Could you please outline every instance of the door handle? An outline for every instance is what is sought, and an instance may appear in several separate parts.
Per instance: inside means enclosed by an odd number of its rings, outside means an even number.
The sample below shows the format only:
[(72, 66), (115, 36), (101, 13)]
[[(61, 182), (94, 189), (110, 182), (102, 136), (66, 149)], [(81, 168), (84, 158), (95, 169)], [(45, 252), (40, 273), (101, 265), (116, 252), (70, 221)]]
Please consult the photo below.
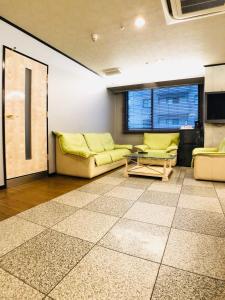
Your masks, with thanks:
[(14, 117), (14, 115), (10, 114), (5, 116), (7, 117), (5, 118), (9, 119), (13, 119)]

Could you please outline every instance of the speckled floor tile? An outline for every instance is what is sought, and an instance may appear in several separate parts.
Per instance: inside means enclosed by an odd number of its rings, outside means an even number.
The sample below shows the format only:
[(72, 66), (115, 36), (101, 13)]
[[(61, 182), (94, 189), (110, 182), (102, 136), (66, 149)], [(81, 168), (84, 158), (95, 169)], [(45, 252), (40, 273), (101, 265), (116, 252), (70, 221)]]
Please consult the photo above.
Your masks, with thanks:
[(179, 195), (180, 194), (170, 193), (157, 191), (151, 190), (153, 191), (147, 191), (137, 200), (141, 202), (146, 202), (151, 204), (155, 204), (167, 206), (176, 207), (178, 201)]
[(111, 184), (99, 183), (92, 182), (90, 183), (85, 185), (78, 189), (79, 190), (85, 192), (96, 194), (103, 194), (111, 190), (116, 186)]
[(132, 206), (133, 202), (125, 199), (113, 197), (102, 196), (92, 202), (86, 206), (85, 205), (85, 209), (89, 210), (103, 213), (119, 217), (123, 216), (126, 211)]
[(149, 188), (148, 189), (149, 191), (153, 190), (156, 191), (172, 193), (179, 193), (181, 189), (181, 185), (174, 184), (161, 182), (153, 182)]
[(105, 176), (106, 177), (113, 177), (120, 178), (124, 178), (124, 168), (120, 169)]
[(53, 226), (53, 225), (62, 220), (66, 217), (74, 213), (77, 209), (77, 208), (65, 205), (52, 201), (42, 204), (18, 214), (18, 216), (29, 221), (31, 221), (37, 224), (49, 227)]
[(1, 269), (0, 270), (0, 298), (3, 300), (37, 300), (42, 299), (46, 296), (45, 295), (38, 292), (38, 291), (27, 285), (23, 282)]
[(40, 234), (4, 256), (0, 261), (0, 266), (36, 289), (44, 293), (48, 293), (76, 264), (92, 247), (91, 243), (74, 238), (49, 229)]
[(189, 186), (185, 185), (187, 186), (183, 186), (182, 189), (181, 193), (184, 194), (193, 195), (209, 197), (217, 197), (215, 190), (213, 188), (205, 187)]
[(205, 235), (197, 233), (184, 231), (182, 230), (172, 229), (168, 241), (163, 259), (163, 264), (164, 264), (203, 275), (223, 280), (225, 280), (225, 238), (218, 237)]
[(123, 182), (120, 186), (125, 187), (137, 189), (140, 189), (145, 190), (149, 185), (148, 183), (148, 185), (137, 182), (134, 182), (127, 181)]
[(96, 243), (113, 225), (118, 219), (118, 218), (100, 213), (90, 211), (81, 209), (74, 214), (63, 221), (59, 223), (55, 226), (53, 228), (58, 231), (62, 232), (69, 235), (73, 236), (92, 242)]
[(67, 193), (54, 199), (53, 201), (56, 201), (63, 204), (81, 208), (86, 205), (100, 196), (100, 195), (83, 192), (76, 190), (73, 191), (68, 193)]
[(171, 226), (173, 218), (175, 212), (175, 208), (173, 207), (164, 206), (145, 203), (143, 202), (136, 202), (128, 211), (124, 216), (124, 218), (131, 219), (138, 221), (149, 223), (166, 226)]
[(127, 300), (136, 299), (149, 300), (157, 274), (158, 268), (158, 264), (146, 261), (110, 250), (99, 247), (95, 247), (64, 279), (50, 294), (56, 300), (86, 299), (111, 300)]
[(181, 194), (180, 198), (179, 199), (178, 206), (182, 208), (188, 208), (192, 209), (208, 211), (222, 213), (222, 210), (218, 199), (213, 197), (205, 197), (193, 195)]
[(45, 228), (27, 221), (20, 218), (14, 217), (10, 218), (0, 222), (0, 256), (4, 255), (5, 254), (20, 245), (26, 241), (42, 232)]
[(137, 189), (126, 187), (125, 187), (120, 186), (116, 187), (109, 192), (105, 194), (107, 196), (116, 197), (134, 201), (137, 200), (144, 191), (141, 189)]
[(223, 213), (219, 213), (203, 211), (183, 208), (178, 208), (176, 212), (175, 217), (173, 223), (173, 227), (179, 229), (205, 234), (213, 235), (221, 237), (225, 237), (225, 219)]
[(207, 277), (191, 273), (166, 266), (161, 266), (153, 293), (152, 300), (166, 300), (170, 299), (177, 300), (225, 300), (225, 282)]
[(193, 178), (185, 178), (183, 182), (184, 185), (192, 186), (203, 187), (209, 187), (213, 188), (213, 183), (209, 181), (204, 181), (196, 180)]
[(127, 179), (122, 183), (121, 182), (121, 186), (133, 188), (139, 189), (143, 189), (144, 190), (148, 188), (154, 180), (149, 178), (145, 179), (147, 178), (137, 177), (139, 178), (135, 177), (130, 177)]
[(126, 180), (126, 178), (124, 177), (119, 178), (121, 177), (105, 176), (101, 178), (96, 180), (95, 183), (101, 183), (114, 185), (118, 185), (122, 183), (122, 182)]
[(156, 262), (160, 262), (163, 254), (169, 231), (169, 228), (151, 224), (147, 224), (130, 220), (125, 219), (121, 219), (110, 231), (100, 242), (100, 245), (129, 254), (142, 258), (151, 260)]

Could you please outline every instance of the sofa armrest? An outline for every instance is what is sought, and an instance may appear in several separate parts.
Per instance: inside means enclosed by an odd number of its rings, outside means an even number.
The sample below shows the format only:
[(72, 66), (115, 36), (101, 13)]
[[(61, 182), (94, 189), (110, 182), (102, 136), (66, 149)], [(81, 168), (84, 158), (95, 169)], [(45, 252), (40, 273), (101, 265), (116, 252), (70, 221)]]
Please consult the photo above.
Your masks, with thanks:
[(195, 148), (192, 152), (192, 154), (193, 156), (201, 154), (205, 153), (203, 154), (212, 153), (218, 153), (218, 149), (214, 147), (215, 148), (211, 147), (209, 148)]
[(122, 144), (124, 145), (120, 144), (122, 145), (116, 144), (114, 145), (114, 149), (125, 149), (132, 150), (133, 148), (133, 146), (128, 144)]
[(67, 149), (63, 148), (61, 144), (59, 142), (60, 148), (63, 154), (67, 154), (74, 155), (85, 158), (88, 158), (96, 154), (96, 153), (89, 150), (83, 147), (78, 147), (78, 146), (75, 148)]
[(219, 157), (217, 156), (225, 156), (225, 152), (203, 152), (201, 153), (195, 154), (194, 157), (199, 156), (211, 156), (211, 157), (215, 156)]
[(173, 145), (169, 146), (166, 150), (167, 154), (169, 152), (175, 151), (179, 148), (178, 147), (177, 145)]
[(146, 145), (137, 145), (134, 147), (138, 150), (145, 151), (148, 149), (148, 146)]

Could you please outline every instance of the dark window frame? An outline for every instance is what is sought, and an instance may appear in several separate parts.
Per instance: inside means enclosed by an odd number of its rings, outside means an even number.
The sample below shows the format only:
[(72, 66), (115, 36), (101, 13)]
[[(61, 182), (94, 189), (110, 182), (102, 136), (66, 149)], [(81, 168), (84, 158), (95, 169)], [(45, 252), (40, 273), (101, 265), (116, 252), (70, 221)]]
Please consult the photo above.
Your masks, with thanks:
[[(146, 132), (172, 132), (176, 132), (180, 131), (180, 128), (174, 129), (176, 128), (170, 129), (171, 128), (151, 129), (129, 129), (128, 126), (128, 91), (127, 91), (123, 93), (123, 120), (122, 125), (123, 123), (123, 133), (126, 134), (138, 134)], [(191, 82), (184, 83), (182, 79), (182, 81), (180, 84), (169, 84), (162, 86), (160, 86), (160, 88), (167, 87), (190, 85), (194, 84), (198, 85), (198, 93), (199, 97), (198, 106), (198, 122), (201, 123), (203, 122), (203, 115), (204, 85), (205, 84), (197, 82), (195, 83), (193, 82), (189, 83)], [(153, 94), (153, 88), (150, 88)], [(152, 111), (153, 109), (153, 104), (151, 107)], [(153, 116), (153, 111), (152, 113), (152, 118)]]

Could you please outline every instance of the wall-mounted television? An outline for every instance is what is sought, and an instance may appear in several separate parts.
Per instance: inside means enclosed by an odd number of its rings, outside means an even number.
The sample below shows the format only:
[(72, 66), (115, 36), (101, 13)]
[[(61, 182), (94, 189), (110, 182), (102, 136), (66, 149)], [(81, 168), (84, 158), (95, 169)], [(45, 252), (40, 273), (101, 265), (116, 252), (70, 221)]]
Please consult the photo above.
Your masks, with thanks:
[(205, 104), (205, 122), (210, 123), (225, 123), (225, 92), (209, 92), (211, 93), (206, 93)]

